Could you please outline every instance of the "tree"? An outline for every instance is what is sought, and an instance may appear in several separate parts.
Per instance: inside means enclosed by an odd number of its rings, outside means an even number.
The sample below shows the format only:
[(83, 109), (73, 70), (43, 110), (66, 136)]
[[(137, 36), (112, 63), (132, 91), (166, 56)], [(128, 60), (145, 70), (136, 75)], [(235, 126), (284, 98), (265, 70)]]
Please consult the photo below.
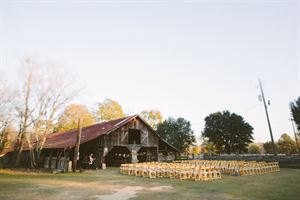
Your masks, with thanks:
[(298, 133), (294, 130), (295, 139), (296, 145), (298, 152), (299, 156), (300, 154), (299, 139), (298, 139), (300, 136), (300, 132), (299, 134), (300, 128), (300, 97), (297, 98), (299, 99), (294, 102), (292, 102), (291, 101), (290, 106), (292, 117), (291, 121), (292, 119), (293, 130), (294, 128), (294, 122), (295, 122), (298, 132)]
[(196, 140), (194, 134), (194, 132), (192, 131), (190, 122), (186, 120), (183, 118), (179, 118), (175, 119), (170, 117), (168, 119), (157, 125), (157, 133), (164, 139), (169, 143), (178, 149), (182, 152), (183, 152), (187, 151), (189, 146), (193, 144)]
[(297, 130), (300, 131), (300, 97), (298, 97), (298, 98), (295, 102), (291, 102), (290, 105), (290, 107), (292, 115), (293, 118), (297, 127)]
[(78, 125), (78, 119), (80, 118), (82, 121), (82, 127), (83, 127), (95, 124), (95, 119), (93, 115), (89, 111), (86, 107), (87, 106), (76, 104), (72, 104), (65, 108), (65, 109), (63, 113), (59, 116), (58, 121), (56, 128), (56, 131), (65, 131), (75, 129), (77, 129)]
[(211, 143), (213, 142), (209, 142), (208, 139), (204, 139), (204, 140), (201, 145), (201, 149), (203, 154), (208, 155), (217, 155), (218, 153), (216, 148), (214, 144)]
[(247, 148), (250, 142), (251, 143), (253, 139), (252, 132), (253, 128), (240, 116), (234, 113), (230, 113), (229, 111), (225, 111), (221, 112), (217, 112), (211, 114), (205, 118), (205, 128), (202, 134), (202, 137), (207, 138), (209, 142), (215, 145), (217, 149), (220, 153), (225, 152), (229, 154), (232, 153), (238, 153), (247, 152)]
[(287, 155), (289, 155), (293, 154), (297, 152), (296, 144), (288, 134), (285, 133), (283, 134), (282, 135), (278, 141), (278, 147), (279, 153), (283, 153)]
[(13, 115), (12, 111), (14, 99), (15, 96), (9, 87), (6, 85), (4, 80), (0, 80), (0, 129), (0, 153), (7, 147), (10, 141), (9, 142), (10, 135), (13, 135), (12, 128)]
[(189, 154), (193, 154), (194, 156), (199, 155), (200, 155), (201, 151), (201, 147), (196, 145), (195, 146), (191, 146)]
[(8, 142), (8, 135), (9, 133), (6, 128), (7, 127), (3, 127), (1, 130), (0, 135), (0, 154), (2, 153), (7, 146)]
[[(263, 146), (265, 153), (269, 154), (273, 154), (274, 153), (273, 150), (273, 146), (271, 141), (269, 141), (265, 143), (264, 142)], [(275, 143), (275, 147), (278, 151), (278, 145), (279, 144)]]
[(100, 103), (99, 103), (97, 112), (96, 113), (96, 118), (101, 122), (107, 121), (120, 118), (125, 117), (125, 115), (122, 109), (122, 108), (119, 103), (115, 101), (110, 99), (106, 99), (104, 102)]
[(256, 144), (252, 144), (249, 146), (248, 153), (253, 154), (260, 154), (261, 152), (261, 151), (260, 147)]
[(13, 147), (15, 141), (16, 133), (16, 132), (12, 124), (6, 124), (4, 128), (3, 126), (0, 133), (0, 155), (6, 148), (10, 148)]
[(29, 58), (23, 62), (22, 70), (24, 70), (23, 74), (23, 80), (21, 80), (21, 86), (18, 93), (18, 102), (14, 105), (17, 115), (17, 121), (19, 129), (16, 145), (16, 151), (17, 153), (15, 161), (15, 165), (18, 166), (25, 141), (27, 143), (30, 151), (31, 163), (31, 167), (38, 167), (41, 152), (43, 148), (48, 135), (53, 132), (54, 122), (57, 120), (58, 114), (63, 107), (76, 95), (78, 91), (70, 87), (71, 83), (69, 82), (65, 72), (61, 71), (62, 68), (54, 65), (40, 64)]
[(157, 129), (157, 125), (162, 122), (163, 118), (160, 112), (161, 111), (156, 110), (152, 110), (148, 111), (145, 110), (140, 113), (140, 116), (149, 123), (152, 128)]

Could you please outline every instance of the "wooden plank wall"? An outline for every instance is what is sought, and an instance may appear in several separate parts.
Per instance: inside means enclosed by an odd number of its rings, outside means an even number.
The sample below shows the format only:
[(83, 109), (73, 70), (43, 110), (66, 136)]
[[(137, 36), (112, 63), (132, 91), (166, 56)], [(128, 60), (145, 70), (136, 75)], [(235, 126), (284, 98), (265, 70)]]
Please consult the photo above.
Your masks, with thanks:
[(105, 137), (105, 146), (108, 146), (108, 148), (115, 146), (124, 146), (128, 145), (128, 130), (131, 128), (136, 129), (140, 129), (141, 131), (141, 146), (150, 147), (158, 147), (158, 142), (159, 140), (156, 134), (142, 122), (142, 121), (138, 119), (134, 119), (122, 127), (109, 134)]

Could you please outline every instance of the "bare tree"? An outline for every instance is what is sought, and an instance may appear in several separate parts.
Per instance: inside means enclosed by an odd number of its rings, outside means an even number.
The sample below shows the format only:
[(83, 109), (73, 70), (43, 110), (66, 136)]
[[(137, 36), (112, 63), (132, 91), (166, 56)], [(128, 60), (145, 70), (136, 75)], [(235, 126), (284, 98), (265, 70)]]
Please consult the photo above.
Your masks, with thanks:
[(37, 105), (31, 105), (30, 99), (32, 95), (32, 83), (34, 67), (33, 67), (30, 59), (26, 59), (24, 63), (23, 64), (26, 69), (26, 73), (24, 73), (25, 78), (24, 79), (18, 96), (20, 97), (16, 103), (15, 105), (15, 109), (17, 113), (18, 120), (19, 126), (17, 141), (15, 145), (16, 155), (15, 165), (18, 166), (20, 161), (20, 157), (22, 152), (27, 131), (30, 126), (30, 121), (29, 123), (30, 118), (33, 114), (35, 109), (36, 109)]
[(12, 95), (12, 92), (5, 82), (5, 81), (1, 79), (3, 77), (0, 77), (0, 153), (4, 150), (8, 143), (8, 137), (10, 133), (12, 120), (13, 119), (12, 116), (11, 107), (12, 109), (12, 103), (14, 99), (14, 95)]
[(17, 111), (19, 119), (18, 121), (19, 125), (19, 130), (18, 139), (16, 147), (17, 154), (15, 164), (18, 165), (20, 161), (20, 157), (24, 146), (24, 141), (26, 140), (30, 151), (31, 163), (31, 167), (38, 167), (41, 153), (46, 141), (47, 136), (53, 131), (53, 125), (58, 116), (58, 114), (63, 107), (77, 94), (76, 90), (72, 89), (71, 84), (66, 74), (61, 71), (59, 67), (51, 64), (38, 64), (30, 59), (26, 59), (24, 63), (24, 67), (26, 71), (24, 74), (25, 76), (20, 92), (20, 100), (15, 107)]

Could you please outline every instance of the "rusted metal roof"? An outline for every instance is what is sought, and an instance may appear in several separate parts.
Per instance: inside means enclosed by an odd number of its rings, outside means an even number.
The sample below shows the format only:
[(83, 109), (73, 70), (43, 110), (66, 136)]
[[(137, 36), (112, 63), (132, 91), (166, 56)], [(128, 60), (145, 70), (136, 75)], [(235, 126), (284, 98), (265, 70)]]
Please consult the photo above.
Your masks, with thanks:
[[(88, 142), (97, 138), (101, 136), (109, 133), (121, 127), (133, 119), (137, 117), (143, 121), (158, 137), (161, 141), (176, 151), (179, 152), (175, 147), (168, 143), (158, 135), (154, 129), (142, 118), (138, 115), (133, 115), (131, 116), (130, 116), (97, 124), (85, 127), (82, 128), (80, 143), (81, 144)], [(76, 143), (77, 135), (77, 129), (73, 130), (72, 130), (64, 132), (60, 132), (49, 135), (46, 139), (45, 146), (44, 144), (44, 149), (59, 149), (63, 148), (74, 147)], [(24, 145), (23, 151), (29, 150), (29, 149), (28, 145)], [(7, 153), (14, 151), (14, 148), (12, 148), (7, 150), (4, 154)]]
[[(134, 116), (129, 116), (127, 117), (109, 121), (98, 124), (85, 127), (82, 128), (80, 144), (85, 143), (94, 139), (95, 139), (100, 136), (108, 133), (120, 127), (125, 124), (129, 121), (137, 116), (138, 115), (132, 115)], [(46, 140), (46, 142), (44, 148), (59, 148), (74, 147), (76, 143), (77, 129), (76, 130), (72, 130), (64, 132), (55, 133), (48, 136)]]

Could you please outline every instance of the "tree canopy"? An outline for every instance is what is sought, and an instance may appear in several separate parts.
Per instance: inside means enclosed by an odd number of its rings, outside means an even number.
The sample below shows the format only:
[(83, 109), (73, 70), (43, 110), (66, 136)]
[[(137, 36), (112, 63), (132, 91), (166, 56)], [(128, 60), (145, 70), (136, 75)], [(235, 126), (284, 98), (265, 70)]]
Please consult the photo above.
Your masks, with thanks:
[(149, 122), (149, 126), (150, 125), (155, 129), (157, 129), (157, 125), (162, 122), (163, 118), (160, 111), (156, 110), (152, 110), (148, 111), (145, 110), (141, 112), (140, 115), (143, 119), (147, 121), (148, 124)]
[(73, 129), (77, 129), (78, 125), (78, 119), (80, 118), (82, 121), (82, 126), (88, 126), (94, 124), (95, 124), (95, 119), (93, 115), (89, 111), (86, 107), (86, 106), (78, 104), (72, 104), (68, 106), (67, 106), (63, 113), (60, 116), (56, 127), (56, 131), (65, 131)]
[(294, 120), (297, 127), (298, 131), (300, 131), (300, 97), (298, 97), (298, 98), (295, 102), (291, 102), (290, 105), (291, 112)]
[(98, 108), (96, 114), (97, 120), (100, 122), (108, 121), (111, 120), (121, 118), (126, 116), (123, 111), (121, 105), (116, 101), (109, 99), (107, 99), (103, 102), (98, 104)]
[(288, 134), (284, 133), (284, 135), (283, 133), (278, 141), (278, 147), (279, 153), (283, 153), (284, 154), (289, 155), (293, 154), (297, 152), (296, 144), (293, 140)]
[(195, 155), (200, 155), (201, 151), (201, 147), (199, 146), (195, 146), (197, 145), (193, 146), (190, 148), (190, 152), (188, 153)]
[[(264, 143), (263, 146), (265, 153), (269, 154), (273, 154), (274, 153), (273, 146), (271, 141), (268, 141)], [(278, 152), (278, 145), (279, 144), (275, 143), (275, 147), (277, 150)]]
[(260, 154), (261, 152), (261, 151), (260, 147), (256, 144), (252, 144), (249, 146), (248, 153), (253, 154)]
[(170, 117), (168, 119), (157, 125), (157, 133), (164, 139), (169, 143), (178, 149), (182, 152), (187, 151), (189, 146), (193, 144), (196, 140), (194, 134), (194, 132), (192, 131), (190, 122), (186, 120), (183, 118), (179, 118), (175, 119)]
[(201, 145), (201, 150), (203, 154), (208, 155), (215, 155), (217, 154), (217, 150), (214, 144), (213, 143), (208, 141), (208, 139), (204, 139), (204, 140)]
[(207, 138), (209, 143), (210, 142), (215, 145), (216, 149), (221, 153), (240, 153), (247, 152), (248, 145), (252, 142), (253, 138), (252, 134), (253, 129), (243, 118), (243, 117), (234, 113), (230, 113), (229, 111), (224, 111), (222, 112), (217, 112), (211, 114), (205, 118), (205, 127), (202, 133), (202, 137)]

